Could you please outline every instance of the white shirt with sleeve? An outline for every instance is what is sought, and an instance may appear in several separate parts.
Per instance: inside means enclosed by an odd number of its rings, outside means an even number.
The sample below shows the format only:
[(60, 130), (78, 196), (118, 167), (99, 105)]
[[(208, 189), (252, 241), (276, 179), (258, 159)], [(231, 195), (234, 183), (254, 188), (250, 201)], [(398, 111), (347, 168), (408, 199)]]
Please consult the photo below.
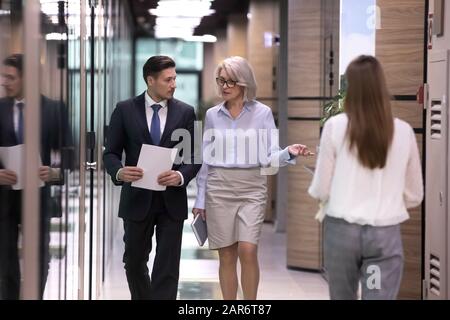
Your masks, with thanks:
[(320, 142), (320, 148), (315, 172), (312, 183), (308, 191), (310, 195), (324, 203), (324, 213), (329, 216), (343, 219), (350, 223), (375, 226), (386, 226), (398, 224), (408, 219), (409, 215), (406, 209), (418, 206), (423, 200), (423, 182), (420, 158), (417, 144), (413, 130), (409, 124), (396, 118), (394, 120), (394, 133), (392, 143), (388, 152), (385, 168), (372, 170), (361, 165), (355, 151), (356, 147), (349, 151), (349, 142), (346, 136), (348, 118), (346, 114), (340, 114), (330, 119), (325, 123)]

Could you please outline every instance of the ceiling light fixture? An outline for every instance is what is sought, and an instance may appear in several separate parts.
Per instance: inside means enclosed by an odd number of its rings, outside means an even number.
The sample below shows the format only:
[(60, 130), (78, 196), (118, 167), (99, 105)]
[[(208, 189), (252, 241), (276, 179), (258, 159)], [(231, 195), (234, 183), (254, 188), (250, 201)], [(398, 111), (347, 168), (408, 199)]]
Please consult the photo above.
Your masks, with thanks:
[(211, 9), (211, 4), (213, 0), (160, 0), (156, 9), (149, 9), (150, 14), (156, 15), (155, 38), (180, 38), (184, 39), (193, 36), (194, 30), (201, 22), (202, 17), (215, 13), (215, 10)]

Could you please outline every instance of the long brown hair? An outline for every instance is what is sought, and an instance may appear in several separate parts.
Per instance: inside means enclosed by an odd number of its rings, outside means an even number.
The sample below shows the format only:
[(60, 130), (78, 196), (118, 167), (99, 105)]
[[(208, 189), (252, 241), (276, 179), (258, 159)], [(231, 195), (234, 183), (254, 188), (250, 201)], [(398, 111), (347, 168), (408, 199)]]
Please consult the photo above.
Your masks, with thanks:
[(349, 120), (348, 124), (347, 133), (350, 144), (350, 151), (355, 145), (357, 150), (359, 160), (362, 165), (370, 169), (383, 168), (386, 164), (387, 155), (393, 138), (394, 128), (394, 122), (391, 109), (390, 98), (382, 68), (377, 59), (371, 56), (361, 55), (351, 62), (346, 71), (347, 86), (347, 93), (345, 99), (345, 110)]

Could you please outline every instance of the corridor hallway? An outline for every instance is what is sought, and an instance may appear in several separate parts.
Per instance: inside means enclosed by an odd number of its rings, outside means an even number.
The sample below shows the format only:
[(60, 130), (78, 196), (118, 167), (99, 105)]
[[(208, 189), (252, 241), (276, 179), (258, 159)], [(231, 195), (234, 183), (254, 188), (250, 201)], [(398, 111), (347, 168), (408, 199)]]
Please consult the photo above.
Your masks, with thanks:
[[(286, 269), (286, 233), (274, 233), (273, 224), (265, 223), (263, 228), (261, 240), (259, 247), (260, 275), (261, 275), (258, 296), (258, 300), (320, 300), (329, 299), (327, 283), (320, 273)], [(216, 251), (209, 250), (206, 242), (204, 247), (199, 247), (190, 225), (192, 221), (192, 213), (185, 222), (184, 226), (180, 268), (180, 279), (177, 299), (184, 300), (218, 300), (222, 299), (218, 277), (218, 255)], [(105, 280), (100, 299), (107, 300), (128, 300), (130, 297), (122, 261), (123, 247), (122, 237), (123, 233), (121, 220), (117, 225), (111, 261), (105, 272)], [(188, 199), (189, 211), (192, 210), (195, 198), (195, 181), (188, 186)], [(148, 266), (151, 273), (154, 254), (153, 249)], [(242, 300), (242, 295), (239, 291), (237, 299)]]
[[(258, 299), (329, 299), (327, 278), (324, 274), (324, 228), (315, 218), (319, 202), (308, 195), (318, 158), (324, 125), (331, 114), (342, 113), (348, 84), (344, 73), (350, 61), (362, 53), (374, 56), (383, 65), (393, 115), (408, 124), (413, 130), (419, 152), (424, 180), (425, 202), (408, 212), (410, 218), (401, 225), (404, 265), (398, 300), (446, 300), (450, 298), (450, 169), (449, 95), (450, 88), (450, 5), (444, 6), (444, 0), (377, 0), (95, 0), (0, 0), (0, 32), (3, 40), (0, 51), (3, 70), (0, 74), (0, 225), (0, 300), (9, 297), (24, 300), (130, 300), (123, 262), (123, 222), (118, 216), (121, 187), (114, 184), (102, 159), (111, 125), (111, 116), (117, 104), (142, 94), (148, 87), (142, 71), (150, 56), (168, 56), (176, 62), (176, 87), (174, 98), (193, 106), (201, 130), (205, 125), (206, 111), (221, 102), (215, 69), (228, 56), (244, 57), (252, 67), (258, 86), (256, 100), (270, 108), (278, 131), (279, 145), (283, 147), (296, 143), (307, 145), (315, 154), (287, 167), (268, 181), (267, 211), (258, 250), (260, 273)], [(199, 246), (191, 229), (193, 203), (196, 195), (196, 184), (194, 179), (189, 185), (189, 217), (184, 223), (178, 299), (221, 299), (217, 252)], [(192, 12), (199, 15), (192, 27), (170, 28), (185, 25), (180, 14)], [(177, 2), (177, 7), (166, 11), (163, 6)], [(24, 178), (22, 183), (14, 183), (14, 174)], [(198, 10), (192, 2), (201, 2), (205, 10)], [(41, 298), (41, 279), (45, 280), (45, 290)], [(46, 266), (50, 256), (48, 277), (44, 273)], [(13, 286), (5, 285), (10, 274)], [(154, 251), (148, 265), (151, 272)], [(147, 130), (141, 130), (145, 140)]]

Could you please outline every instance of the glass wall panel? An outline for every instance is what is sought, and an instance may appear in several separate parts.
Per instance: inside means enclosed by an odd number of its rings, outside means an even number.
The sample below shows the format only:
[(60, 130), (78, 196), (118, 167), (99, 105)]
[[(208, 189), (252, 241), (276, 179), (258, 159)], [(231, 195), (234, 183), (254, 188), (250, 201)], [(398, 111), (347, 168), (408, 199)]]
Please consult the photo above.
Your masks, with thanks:
[[(107, 14), (105, 24), (106, 29), (104, 47), (104, 87), (102, 92), (104, 95), (100, 125), (106, 129), (109, 123), (112, 112), (118, 102), (132, 97), (134, 93), (133, 87), (132, 40), (131, 15), (124, 1), (105, 1), (105, 9)], [(116, 271), (118, 261), (114, 258), (123, 254), (123, 243), (121, 237), (123, 233), (123, 221), (117, 217), (119, 200), (121, 188), (114, 186), (109, 176), (103, 174), (103, 184), (98, 185), (97, 192), (104, 191), (103, 204), (98, 206), (103, 208), (103, 232), (102, 236), (103, 246), (102, 280), (103, 285), (100, 294), (100, 298), (108, 299), (113, 296), (113, 292), (117, 285), (117, 272), (110, 272), (109, 267)], [(103, 149), (105, 133), (98, 134), (98, 148)], [(103, 162), (100, 158), (98, 163), (99, 171), (104, 172)], [(120, 275), (125, 277), (125, 271)]]
[(174, 97), (178, 99), (193, 106), (197, 112), (199, 101), (199, 87), (200, 73), (190, 73), (178, 72), (176, 82), (177, 82), (177, 86)]
[(40, 56), (40, 71), (41, 112), (40, 125), (42, 166), (40, 171), (45, 174), (40, 178), (45, 181), (45, 186), (41, 188), (41, 218), (44, 224), (41, 230), (42, 248), (42, 276), (45, 283), (44, 299), (66, 299), (69, 295), (67, 290), (72, 277), (76, 277), (76, 272), (68, 273), (67, 270), (71, 267), (68, 260), (68, 256), (73, 246), (73, 242), (69, 241), (70, 234), (76, 225), (70, 224), (69, 220), (73, 218), (73, 212), (69, 213), (69, 193), (73, 187), (70, 183), (76, 161), (74, 149), (75, 137), (72, 126), (76, 121), (73, 117), (74, 108), (78, 109), (68, 94), (68, 90), (73, 82), (69, 68), (68, 49), (75, 39), (74, 25), (79, 25), (79, 5), (74, 1), (41, 0), (41, 33)]
[(163, 39), (165, 40), (141, 38), (136, 41), (135, 89), (135, 94), (138, 95), (145, 91), (147, 87), (142, 75), (142, 68), (148, 58), (154, 55), (166, 55), (171, 57), (176, 61), (177, 77), (177, 89), (175, 93), (175, 97), (197, 108), (199, 103), (199, 88), (201, 71), (203, 68), (203, 44), (199, 42), (190, 42), (173, 39)]
[[(51, 299), (96, 299), (101, 297), (107, 264), (113, 247), (113, 234), (122, 231), (121, 221), (116, 217), (119, 188), (115, 188), (105, 176), (102, 164), (104, 132), (115, 104), (132, 96), (132, 21), (128, 7), (123, 1), (111, 0), (50, 0), (28, 1), (0, 1), (0, 253), (0, 299), (18, 299), (24, 297)], [(35, 256), (24, 252), (23, 241), (33, 236), (36, 240)], [(34, 22), (37, 42), (30, 46), (28, 41), (32, 32), (24, 32), (30, 25), (28, 18)], [(32, 236), (25, 232), (24, 222), (35, 221), (36, 228)], [(95, 140), (88, 140), (87, 133), (95, 133)], [(29, 154), (36, 155), (37, 161), (30, 161)], [(27, 22), (24, 26), (23, 15), (27, 13)], [(26, 184), (20, 179), (27, 173)], [(24, 98), (33, 96), (26, 92), (34, 92), (34, 99)], [(38, 203), (30, 211), (30, 203)], [(34, 138), (36, 142), (24, 144)], [(30, 82), (30, 74), (36, 80)], [(34, 201), (23, 203), (27, 198)], [(33, 269), (29, 278), (29, 269)]]
[(20, 231), (22, 219), (22, 186), (19, 180), (22, 173), (21, 158), (19, 154), (23, 152), (24, 134), (24, 84), (23, 33), (23, 7), (21, 1), (0, 1), (0, 68), (1, 72), (0, 105), (0, 299), (13, 300), (19, 299), (21, 283), (21, 266), (22, 262), (21, 255), (22, 248), (21, 241), (22, 236)]

